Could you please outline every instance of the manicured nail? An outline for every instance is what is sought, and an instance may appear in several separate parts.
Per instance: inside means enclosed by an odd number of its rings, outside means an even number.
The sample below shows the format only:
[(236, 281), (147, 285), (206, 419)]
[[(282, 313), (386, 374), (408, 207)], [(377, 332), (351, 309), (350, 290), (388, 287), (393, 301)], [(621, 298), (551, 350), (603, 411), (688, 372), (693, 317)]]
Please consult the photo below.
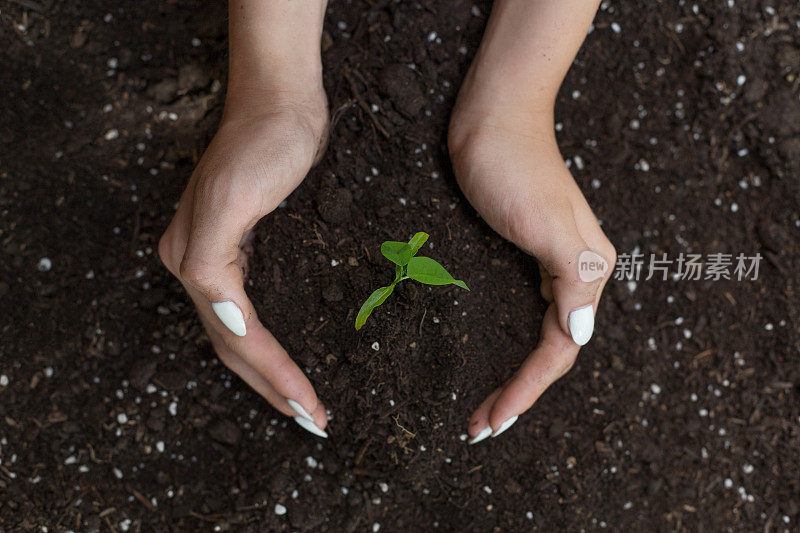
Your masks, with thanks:
[(594, 327), (594, 318), (593, 307), (591, 304), (572, 311), (569, 315), (568, 323), (570, 333), (575, 343), (582, 346), (588, 343), (592, 335)]
[(493, 438), (498, 436), (506, 430), (517, 421), (519, 415), (516, 415), (503, 422), (498, 430), (492, 434)]
[(246, 335), (246, 327), (243, 313), (235, 303), (231, 301), (225, 301), (221, 302), (216, 302), (212, 303), (212, 309), (225, 326), (236, 335), (242, 337)]
[(314, 422), (302, 416), (294, 417), (295, 422), (303, 428), (312, 433), (316, 435), (324, 438), (328, 438), (328, 434), (323, 430), (316, 426)]
[(492, 431), (491, 427), (487, 426), (476, 436), (470, 440), (468, 444), (472, 445), (477, 443), (487, 438), (491, 435)]
[(314, 421), (312, 416), (297, 402), (291, 399), (287, 399), (287, 402), (292, 409), (300, 416), (312, 422)]

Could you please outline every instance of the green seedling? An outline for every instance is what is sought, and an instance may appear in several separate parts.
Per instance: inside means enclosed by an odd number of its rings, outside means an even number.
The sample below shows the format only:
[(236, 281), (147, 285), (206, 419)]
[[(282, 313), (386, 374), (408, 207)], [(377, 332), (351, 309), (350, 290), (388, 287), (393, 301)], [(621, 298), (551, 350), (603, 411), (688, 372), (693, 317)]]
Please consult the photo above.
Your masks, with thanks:
[(382, 304), (392, 293), (396, 284), (406, 279), (411, 279), (429, 285), (443, 285), (454, 284), (466, 290), (470, 290), (463, 281), (454, 279), (441, 264), (428, 257), (417, 257), (416, 254), (428, 239), (429, 235), (423, 232), (419, 232), (407, 243), (395, 241), (386, 241), (381, 246), (381, 254), (395, 265), (395, 280), (389, 285), (375, 290), (368, 298), (362, 306), (356, 318), (355, 325), (356, 331), (362, 327), (375, 308)]

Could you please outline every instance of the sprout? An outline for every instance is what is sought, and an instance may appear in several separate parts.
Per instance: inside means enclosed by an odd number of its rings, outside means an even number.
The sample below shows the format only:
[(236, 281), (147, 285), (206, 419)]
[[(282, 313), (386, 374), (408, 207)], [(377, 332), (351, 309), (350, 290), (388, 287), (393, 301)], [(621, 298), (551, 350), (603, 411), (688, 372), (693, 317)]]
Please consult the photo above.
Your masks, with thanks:
[(367, 299), (362, 306), (356, 318), (355, 325), (356, 331), (362, 327), (375, 308), (383, 303), (392, 293), (396, 284), (406, 279), (412, 279), (421, 283), (431, 285), (443, 285), (454, 284), (466, 290), (470, 290), (463, 281), (454, 279), (441, 264), (430, 258), (415, 255), (430, 236), (422, 231), (415, 234), (409, 242), (387, 241), (381, 245), (381, 254), (395, 264), (395, 279), (390, 285), (376, 289)]

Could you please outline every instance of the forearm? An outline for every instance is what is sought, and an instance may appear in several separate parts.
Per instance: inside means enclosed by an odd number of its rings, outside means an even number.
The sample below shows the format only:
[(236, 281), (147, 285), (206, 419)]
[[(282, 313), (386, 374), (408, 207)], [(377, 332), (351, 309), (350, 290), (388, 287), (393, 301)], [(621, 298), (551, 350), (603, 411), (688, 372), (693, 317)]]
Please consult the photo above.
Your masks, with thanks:
[(600, 0), (496, 0), (483, 39), (464, 84), (469, 91), (468, 98), (471, 112), (477, 115), (505, 116), (538, 121), (552, 121), (553, 108), (558, 89), (586, 35)]
[(280, 98), (283, 94), (290, 96), (307, 92), (321, 86), (321, 66), (320, 43), (324, 14), (327, 0), (229, 0), (229, 65), (228, 104), (260, 97), (267, 93), (272, 98)]

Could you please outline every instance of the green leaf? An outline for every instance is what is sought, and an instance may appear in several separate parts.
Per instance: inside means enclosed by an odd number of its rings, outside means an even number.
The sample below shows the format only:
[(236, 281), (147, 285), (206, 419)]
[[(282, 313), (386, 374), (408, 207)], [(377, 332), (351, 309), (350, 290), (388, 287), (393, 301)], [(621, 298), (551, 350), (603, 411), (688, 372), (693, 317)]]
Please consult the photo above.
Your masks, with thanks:
[(444, 267), (434, 260), (427, 257), (414, 257), (410, 259), (407, 268), (407, 273), (408, 277), (425, 284), (434, 285), (442, 285), (453, 284), (465, 289), (469, 290), (463, 281), (454, 279), (447, 271)]
[(412, 256), (416, 254), (429, 238), (428, 234), (424, 232), (417, 232), (412, 238), (409, 242), (412, 252)]
[(411, 247), (408, 243), (393, 241), (387, 241), (381, 244), (381, 251), (382, 255), (397, 265), (402, 266), (406, 265), (413, 255)]
[(359, 330), (364, 324), (375, 308), (383, 303), (393, 291), (394, 287), (394, 283), (392, 285), (380, 288), (374, 291), (363, 304), (356, 318), (355, 325), (356, 330)]
[(470, 291), (470, 290), (463, 280), (456, 280), (451, 283), (457, 286), (466, 290)]

